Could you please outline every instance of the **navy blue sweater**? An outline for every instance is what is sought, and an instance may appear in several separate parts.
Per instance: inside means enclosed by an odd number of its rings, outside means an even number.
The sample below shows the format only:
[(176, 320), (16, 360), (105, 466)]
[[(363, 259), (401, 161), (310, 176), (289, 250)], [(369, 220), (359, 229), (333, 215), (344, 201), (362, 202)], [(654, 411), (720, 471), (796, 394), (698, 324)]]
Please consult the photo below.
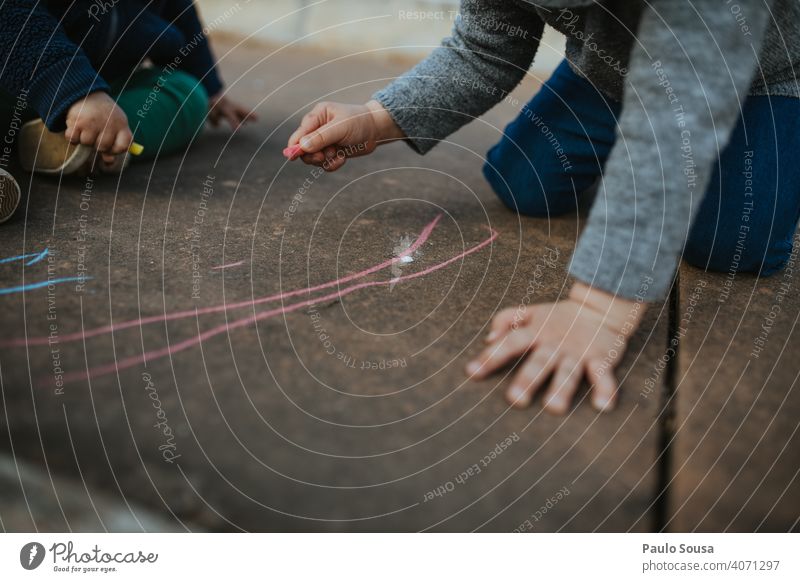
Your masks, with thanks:
[(64, 130), (67, 110), (76, 101), (95, 91), (109, 91), (109, 83), (119, 78), (126, 79), (146, 57), (158, 66), (172, 65), (197, 77), (211, 96), (223, 88), (213, 56), (192, 0), (4, 0), (0, 5), (0, 57), (4, 61), (0, 70), (0, 87), (13, 96), (27, 90), (27, 100), (52, 131)]

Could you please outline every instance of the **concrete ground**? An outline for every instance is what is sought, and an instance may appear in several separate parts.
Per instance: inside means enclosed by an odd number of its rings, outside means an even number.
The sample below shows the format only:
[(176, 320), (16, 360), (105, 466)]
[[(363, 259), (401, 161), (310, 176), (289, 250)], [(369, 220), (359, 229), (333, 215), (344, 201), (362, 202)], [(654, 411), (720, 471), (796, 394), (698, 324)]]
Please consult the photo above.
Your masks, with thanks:
[[(505, 102), (422, 159), (400, 143), (348, 164), (337, 174), (318, 176), (304, 164), (286, 163), (279, 153), (302, 113), (317, 100), (362, 101), (408, 64), (227, 42), (218, 45), (224, 75), (238, 98), (257, 107), (261, 120), (235, 134), (211, 129), (185, 155), (132, 166), (118, 178), (57, 181), (23, 176), (29, 196), (21, 217), (0, 229), (4, 257), (50, 250), (48, 257), (0, 264), (2, 287), (51, 281), (51, 286), (1, 296), (4, 347), (0, 351), (2, 453), (54, 476), (49, 488), (89, 512), (95, 495), (136, 519), (141, 507), (165, 529), (277, 531), (513, 531), (789, 530), (798, 528), (797, 341), (793, 330), (800, 307), (792, 285), (758, 358), (748, 357), (784, 281), (739, 277), (729, 286), (725, 276), (684, 269), (672, 300), (652, 308), (618, 372), (623, 384), (620, 406), (613, 414), (599, 414), (582, 401), (563, 419), (542, 412), (510, 410), (501, 395), (508, 373), (483, 382), (467, 381), (462, 372), (496, 310), (530, 300), (556, 300), (567, 289), (566, 265), (586, 213), (552, 220), (519, 218), (499, 203), (481, 177), (481, 159), (520, 106)], [(316, 286), (391, 259), (440, 213), (440, 223), (408, 262), (358, 280), (378, 283), (433, 267), (488, 239), (490, 226), (500, 234), (491, 244), (421, 277), (351, 290), (346, 282), (321, 290), (207, 314), (199, 310)], [(64, 523), (32, 510), (19, 519), (11, 509), (33, 496), (21, 472), (16, 493), (0, 498), (0, 516), (5, 531), (64, 529)], [(188, 311), (184, 317), (125, 328), (124, 321)], [(69, 335), (113, 324), (124, 328), (73, 342)], [(534, 92), (536, 80), (528, 80), (514, 95), (522, 101)], [(73, 529), (102, 529), (96, 521), (71, 519)], [(91, 276), (90, 280), (53, 283), (57, 278)], [(692, 317), (681, 327), (681, 315), (692, 305)], [(28, 338), (28, 345), (7, 346), (14, 338)]]

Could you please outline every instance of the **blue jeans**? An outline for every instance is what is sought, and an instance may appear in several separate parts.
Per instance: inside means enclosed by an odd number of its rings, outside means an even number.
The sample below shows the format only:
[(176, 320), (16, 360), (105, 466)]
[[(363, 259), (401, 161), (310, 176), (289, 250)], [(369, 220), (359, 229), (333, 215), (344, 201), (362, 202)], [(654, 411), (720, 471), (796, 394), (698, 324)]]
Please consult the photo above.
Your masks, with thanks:
[[(758, 273), (767, 276), (781, 269), (789, 259), (800, 210), (800, 98), (751, 96), (743, 104), (741, 115), (728, 143), (717, 162), (682, 255), (689, 263), (704, 269), (727, 272), (737, 265), (736, 271)], [(488, 152), (483, 174), (505, 205), (522, 214), (540, 217), (552, 217), (576, 211), (579, 197), (600, 177), (615, 140), (616, 123), (622, 107), (620, 103), (603, 96), (590, 82), (576, 75), (564, 61), (514, 121), (506, 127), (503, 138)], [(743, 213), (751, 202), (749, 221), (743, 222)]]

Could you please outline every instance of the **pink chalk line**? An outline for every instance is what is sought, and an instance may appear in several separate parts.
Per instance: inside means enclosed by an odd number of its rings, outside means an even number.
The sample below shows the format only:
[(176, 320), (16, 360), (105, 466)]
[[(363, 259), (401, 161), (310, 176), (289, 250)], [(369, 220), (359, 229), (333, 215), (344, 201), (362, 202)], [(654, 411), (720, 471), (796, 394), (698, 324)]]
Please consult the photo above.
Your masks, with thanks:
[[(59, 337), (59, 342), (64, 343), (85, 339), (130, 328), (149, 324), (174, 320), (212, 313), (253, 306), (273, 301), (282, 300), (305, 293), (310, 293), (358, 279), (386, 268), (398, 262), (404, 257), (416, 251), (428, 238), (443, 216), (439, 214), (421, 231), (417, 239), (410, 247), (391, 259), (356, 273), (318, 285), (314, 286), (235, 303), (225, 303), (198, 309), (181, 311), (139, 318), (64, 335)], [(6, 341), (0, 341), (0, 347), (13, 347), (43, 345), (49, 345), (49, 338), (45, 336), (28, 338), (16, 338)]]
[(357, 290), (371, 287), (386, 286), (418, 278), (439, 270), (482, 249), (493, 242), (500, 235), (490, 228), (490, 236), (482, 242), (447, 260), (415, 273), (394, 278), (387, 281), (371, 281), (359, 283), (320, 297), (268, 310), (233, 322), (220, 325), (191, 338), (163, 348), (153, 350), (81, 372), (74, 372), (66, 374), (63, 379), (65, 383), (99, 377), (130, 368), (141, 363), (155, 360), (178, 353), (216, 336), (275, 316), (292, 312), (306, 306), (343, 297)]
[(244, 260), (240, 260), (240, 261), (232, 263), (220, 265), (213, 267), (212, 266), (212, 270), (221, 270), (236, 267), (241, 265), (245, 262)]

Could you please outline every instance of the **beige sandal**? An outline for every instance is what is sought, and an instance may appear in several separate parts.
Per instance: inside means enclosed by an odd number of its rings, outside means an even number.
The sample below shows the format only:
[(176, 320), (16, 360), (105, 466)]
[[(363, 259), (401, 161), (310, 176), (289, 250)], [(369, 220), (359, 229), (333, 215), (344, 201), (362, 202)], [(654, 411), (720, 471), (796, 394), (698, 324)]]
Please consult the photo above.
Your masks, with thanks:
[(21, 198), (21, 194), (19, 186), (15, 179), (6, 171), (0, 168), (0, 223), (7, 221), (14, 213), (19, 205)]
[(25, 171), (47, 174), (61, 174), (68, 175), (77, 173), (85, 170), (86, 166), (93, 158), (94, 151), (91, 147), (79, 144), (72, 144), (64, 137), (64, 133), (55, 133), (48, 130), (41, 119), (36, 119), (25, 123), (20, 131), (18, 143), (20, 161)]

